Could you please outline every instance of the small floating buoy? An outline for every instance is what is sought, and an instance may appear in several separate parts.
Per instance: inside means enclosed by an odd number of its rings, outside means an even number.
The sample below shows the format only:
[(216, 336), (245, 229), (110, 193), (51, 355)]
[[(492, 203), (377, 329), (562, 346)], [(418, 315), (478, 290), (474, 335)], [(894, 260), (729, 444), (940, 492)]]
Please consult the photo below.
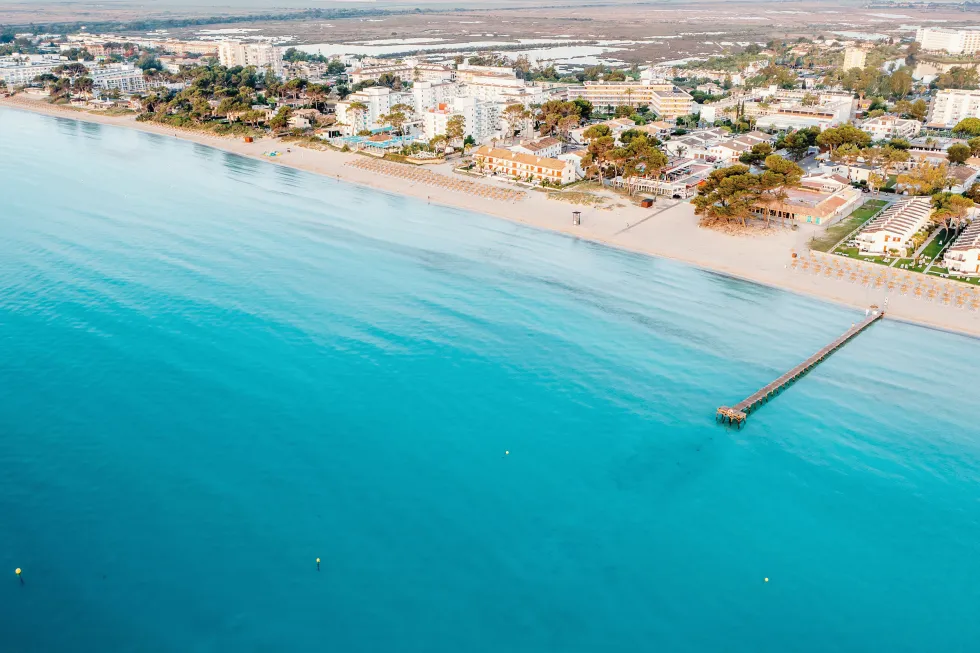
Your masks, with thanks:
[(505, 453), (505, 455), (509, 455), (509, 450), (506, 450)]
[(21, 568), (17, 568), (16, 570), (15, 568), (15, 574), (18, 576), (20, 576), (22, 572)]
[(316, 560), (316, 565), (318, 572), (320, 569), (320, 563), (321, 561), (319, 557), (317, 557)]
[(765, 579), (764, 577), (764, 582), (768, 583), (769, 582), (769, 578), (767, 576)]

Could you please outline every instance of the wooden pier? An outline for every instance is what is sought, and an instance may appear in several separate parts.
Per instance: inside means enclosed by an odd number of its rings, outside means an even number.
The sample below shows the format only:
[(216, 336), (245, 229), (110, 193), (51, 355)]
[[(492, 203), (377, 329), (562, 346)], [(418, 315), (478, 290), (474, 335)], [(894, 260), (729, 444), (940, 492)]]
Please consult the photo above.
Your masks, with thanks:
[(819, 364), (833, 353), (884, 316), (884, 311), (879, 310), (877, 306), (872, 306), (864, 320), (854, 325), (845, 333), (802, 363), (792, 369), (750, 396), (733, 406), (723, 406), (718, 408), (716, 416), (717, 421), (735, 424), (739, 427), (745, 422), (750, 413), (768, 401)]

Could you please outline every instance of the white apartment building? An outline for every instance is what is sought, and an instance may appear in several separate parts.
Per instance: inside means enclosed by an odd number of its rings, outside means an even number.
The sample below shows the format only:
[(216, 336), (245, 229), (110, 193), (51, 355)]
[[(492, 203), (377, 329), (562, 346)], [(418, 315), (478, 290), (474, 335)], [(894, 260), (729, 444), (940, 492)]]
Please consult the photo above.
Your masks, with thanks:
[(853, 68), (863, 69), (865, 67), (867, 58), (867, 51), (858, 47), (845, 47), (844, 57), (843, 70), (847, 71)]
[(892, 251), (905, 252), (913, 236), (928, 224), (932, 212), (931, 197), (911, 197), (899, 201), (871, 220), (858, 235), (859, 251), (863, 254), (882, 254)]
[(411, 89), (415, 111), (421, 114), (433, 107), (448, 103), (459, 95), (459, 85), (446, 81), (442, 82), (432, 81), (419, 81), (412, 85)]
[[(347, 135), (354, 135), (361, 131), (377, 129), (382, 126), (378, 120), (379, 116), (389, 113), (392, 107), (402, 103), (414, 107), (413, 93), (407, 91), (397, 92), (385, 86), (371, 86), (352, 94), (336, 105), (336, 115), (338, 122), (342, 124), (342, 131)], [(362, 103), (366, 108), (360, 111), (350, 109), (353, 103)]]
[(283, 77), (283, 69), (282, 50), (278, 47), (268, 44), (260, 43), (256, 44), (237, 41), (223, 41), (218, 44), (218, 53), (220, 64), (225, 67), (246, 66), (255, 66), (260, 72), (271, 68), (272, 72), (279, 77)]
[(455, 79), (455, 71), (451, 68), (443, 65), (420, 62), (414, 59), (408, 59), (400, 62), (358, 67), (349, 73), (350, 82), (355, 84), (367, 81), (376, 81), (383, 75), (389, 75), (397, 77), (406, 82), (428, 81), (437, 82), (449, 82)]
[(392, 75), (406, 81), (412, 81), (412, 66), (403, 62), (393, 64), (373, 66), (368, 66), (357, 68), (349, 72), (349, 77), (352, 84), (356, 84), (368, 81), (376, 81), (383, 75)]
[(126, 95), (144, 93), (148, 87), (142, 70), (130, 64), (109, 64), (90, 68), (89, 75), (92, 79), (95, 87), (104, 91), (115, 89)]
[(980, 276), (980, 219), (975, 219), (960, 235), (945, 253), (943, 265), (953, 274), (968, 276)]
[(671, 83), (662, 83), (628, 81), (624, 82), (586, 82), (581, 86), (568, 87), (568, 100), (581, 98), (587, 100), (600, 110), (622, 106), (647, 106), (663, 120), (673, 120), (681, 116), (690, 114), (694, 105), (692, 96), (676, 87)]
[(460, 114), (464, 119), (464, 138), (469, 135), (479, 144), (499, 135), (498, 125), (500, 120), (500, 108), (497, 103), (481, 101), (472, 97), (458, 97), (452, 99), (449, 103), (441, 104), (430, 108), (422, 113), (424, 137), (429, 140), (438, 135), (445, 135), (449, 119)]
[(895, 138), (911, 139), (920, 133), (922, 125), (918, 120), (904, 119), (886, 115), (864, 121), (860, 126), (861, 130), (871, 135), (874, 140), (881, 140)]
[(928, 125), (935, 127), (952, 127), (965, 118), (974, 117), (980, 118), (980, 90), (947, 89), (938, 92), (935, 97), (930, 114)]
[(56, 67), (70, 62), (63, 60), (56, 56), (50, 55), (15, 55), (11, 56), (0, 57), (0, 79), (6, 82), (9, 89), (15, 86), (28, 85), (37, 77), (44, 74), (51, 74)]
[(951, 54), (970, 54), (980, 51), (980, 30), (959, 30), (939, 27), (919, 28), (914, 39), (921, 44), (922, 51), (945, 51)]
[(456, 81), (461, 85), (459, 95), (477, 98), (482, 101), (491, 101), (506, 105), (521, 104), (527, 107), (533, 104), (541, 104), (549, 99), (550, 93), (545, 87), (533, 85), (517, 77), (516, 73), (509, 68), (478, 66), (461, 64), (456, 72)]

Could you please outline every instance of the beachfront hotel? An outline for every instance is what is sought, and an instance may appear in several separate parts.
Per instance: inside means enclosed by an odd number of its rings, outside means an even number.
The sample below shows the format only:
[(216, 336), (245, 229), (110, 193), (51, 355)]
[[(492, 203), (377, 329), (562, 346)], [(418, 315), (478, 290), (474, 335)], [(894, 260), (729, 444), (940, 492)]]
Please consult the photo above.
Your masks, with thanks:
[(500, 119), (500, 105), (494, 102), (482, 101), (473, 97), (457, 97), (446, 103), (442, 103), (429, 109), (422, 113), (422, 125), (425, 138), (429, 141), (436, 136), (446, 134), (449, 121), (455, 116), (462, 116), (464, 120), (464, 137), (472, 137), (476, 143), (482, 143), (499, 133), (497, 129)]
[(661, 83), (626, 81), (622, 82), (587, 82), (580, 86), (572, 86), (568, 88), (568, 100), (583, 99), (588, 101), (598, 108), (603, 109), (611, 107), (628, 106), (634, 107), (647, 106), (663, 120), (672, 120), (691, 113), (693, 108), (693, 99), (691, 95), (676, 87), (671, 83)]
[(36, 77), (46, 74), (51, 74), (54, 69), (69, 62), (61, 59), (56, 55), (43, 54), (39, 55), (28, 54), (30, 55), (17, 55), (0, 57), (0, 80), (4, 80), (9, 88), (31, 84)]
[(531, 155), (500, 148), (492, 148), (488, 146), (481, 146), (474, 153), (473, 157), (479, 169), (487, 173), (502, 174), (521, 180), (546, 181), (553, 184), (564, 185), (576, 181), (575, 164), (571, 161)]
[(894, 251), (904, 253), (913, 237), (928, 224), (932, 213), (931, 197), (910, 197), (897, 202), (869, 222), (856, 238), (860, 253), (878, 255)]
[[(336, 116), (346, 135), (354, 135), (362, 131), (367, 131), (380, 128), (379, 117), (390, 112), (391, 108), (399, 104), (414, 105), (414, 97), (411, 91), (394, 91), (386, 86), (371, 86), (351, 94), (343, 101), (336, 104)], [(351, 110), (351, 105), (356, 102), (363, 104), (365, 109), (359, 110)]]
[(944, 257), (944, 264), (951, 274), (966, 276), (980, 276), (980, 219), (975, 219), (947, 250)]

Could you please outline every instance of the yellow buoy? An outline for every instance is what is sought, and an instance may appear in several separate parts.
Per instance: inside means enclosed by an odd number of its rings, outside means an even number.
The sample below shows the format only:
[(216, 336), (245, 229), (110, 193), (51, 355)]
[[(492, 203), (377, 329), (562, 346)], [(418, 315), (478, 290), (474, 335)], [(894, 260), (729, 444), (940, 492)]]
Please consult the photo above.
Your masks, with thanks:
[(21, 568), (17, 568), (16, 570), (15, 568), (15, 574), (19, 576), (20, 576), (22, 572)]
[(320, 560), (319, 556), (317, 559), (316, 557), (316, 563), (319, 564), (321, 560)]
[(767, 577), (763, 580), (767, 583), (769, 582), (769, 578)]

